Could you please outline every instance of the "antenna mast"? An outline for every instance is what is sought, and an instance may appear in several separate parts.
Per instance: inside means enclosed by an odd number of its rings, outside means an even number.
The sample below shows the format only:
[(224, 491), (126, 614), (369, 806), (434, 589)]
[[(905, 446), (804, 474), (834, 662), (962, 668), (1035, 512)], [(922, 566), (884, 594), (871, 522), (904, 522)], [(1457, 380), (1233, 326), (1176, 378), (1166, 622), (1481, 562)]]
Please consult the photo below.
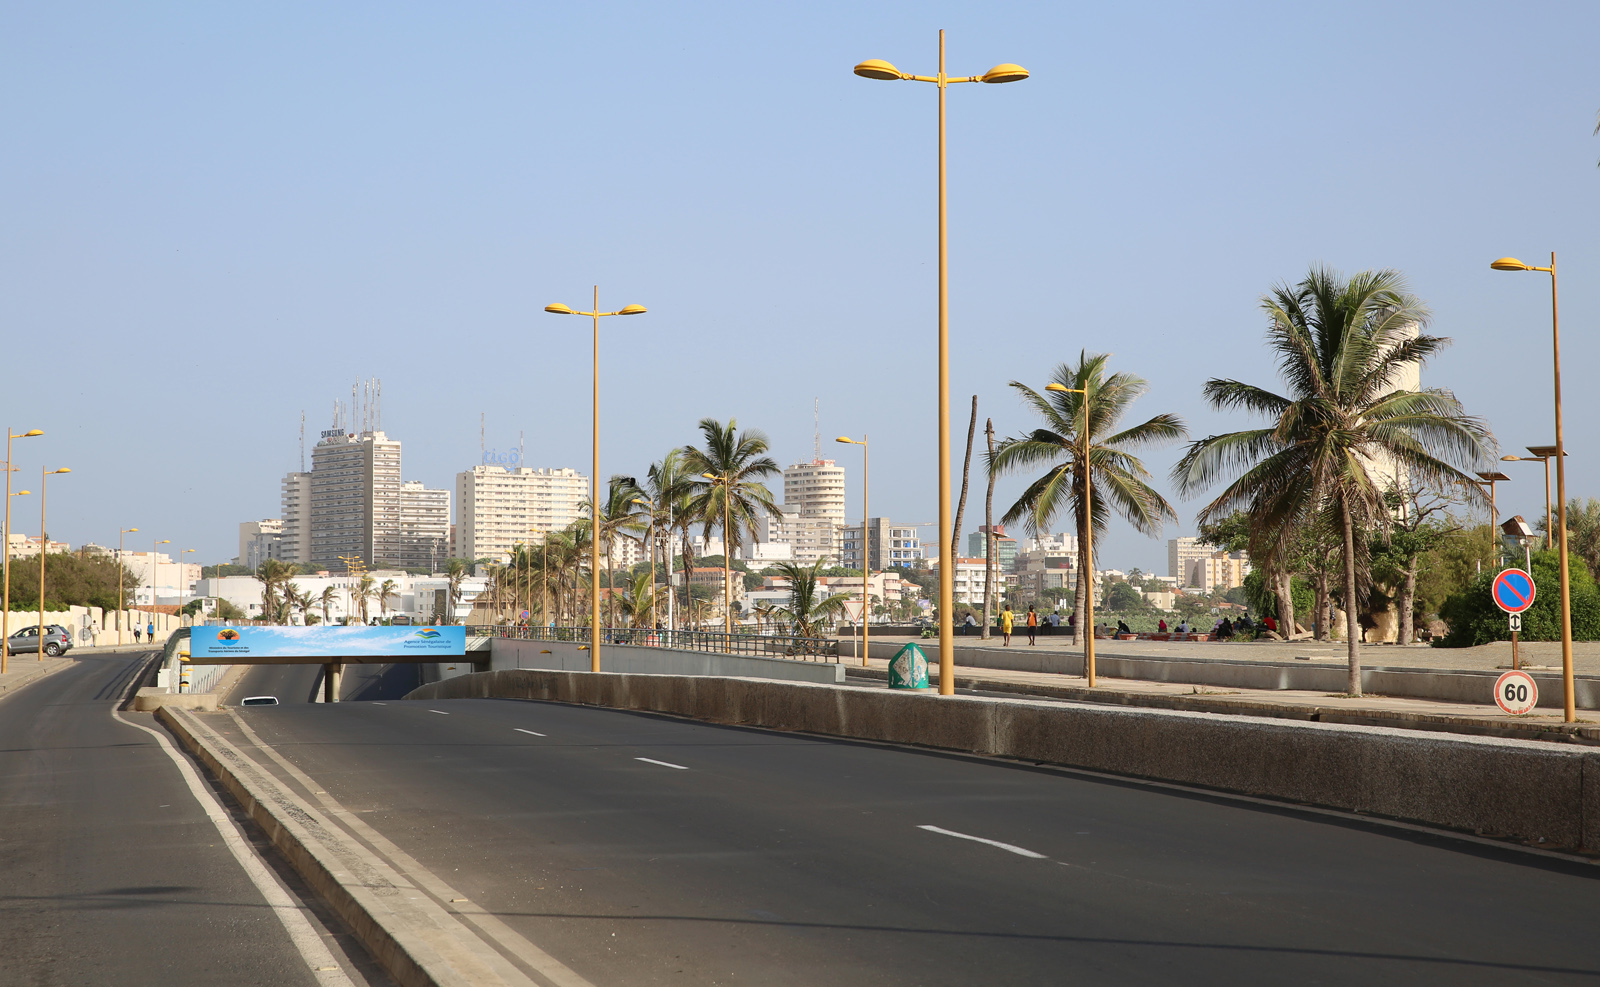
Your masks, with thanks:
[(819, 405), (819, 398), (814, 397), (814, 461), (821, 461), (820, 448), (820, 428)]
[(300, 448), (300, 472), (305, 472), (305, 413), (303, 409), (300, 416), (299, 446)]

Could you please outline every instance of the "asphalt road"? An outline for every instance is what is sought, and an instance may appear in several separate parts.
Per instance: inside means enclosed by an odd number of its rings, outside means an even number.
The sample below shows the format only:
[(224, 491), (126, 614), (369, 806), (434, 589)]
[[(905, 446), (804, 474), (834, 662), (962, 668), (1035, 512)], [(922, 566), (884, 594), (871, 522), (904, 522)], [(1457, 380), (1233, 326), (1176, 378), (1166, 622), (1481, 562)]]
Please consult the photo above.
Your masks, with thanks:
[[(146, 655), (125, 653), (89, 656), (0, 700), (0, 985), (306, 985), (340, 983), (339, 975), (319, 977), (225, 841), (175, 762), (149, 733), (113, 718), (113, 705)], [(127, 720), (153, 726), (150, 715), (127, 713)]]
[(475, 902), (596, 984), (927, 985), (1018, 984), (1559, 984), (1600, 982), (1600, 943), (1591, 918), (1600, 903), (1596, 868), (1432, 835), (1025, 765), (693, 723), (655, 716), (547, 703), (455, 700), (246, 708), (238, 714), (333, 797)]

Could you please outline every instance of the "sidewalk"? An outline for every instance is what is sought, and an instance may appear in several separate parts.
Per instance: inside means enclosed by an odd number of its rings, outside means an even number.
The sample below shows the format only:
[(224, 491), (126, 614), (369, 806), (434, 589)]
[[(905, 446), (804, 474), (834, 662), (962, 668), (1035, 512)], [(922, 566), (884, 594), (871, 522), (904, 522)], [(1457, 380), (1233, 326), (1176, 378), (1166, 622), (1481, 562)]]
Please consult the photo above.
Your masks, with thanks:
[[(1081, 676), (956, 665), (956, 689), (1070, 701), (1305, 720), (1600, 745), (1600, 713), (1580, 709), (1577, 724), (1564, 724), (1560, 710), (1541, 709), (1519, 717), (1506, 714), (1486, 698), (1484, 705), (1367, 694), (1360, 698), (1319, 691), (1219, 688), (1183, 683), (1097, 676), (1096, 688), (1089, 689)], [(889, 661), (872, 657), (864, 668), (855, 659), (844, 659), (847, 678), (857, 685), (887, 683)], [(938, 668), (930, 662), (930, 680), (936, 680)]]
[(8, 659), (6, 672), (0, 675), (0, 697), (5, 696), (37, 680), (71, 665), (74, 659), (70, 655), (53, 658), (47, 656), (41, 661), (34, 655), (13, 655)]

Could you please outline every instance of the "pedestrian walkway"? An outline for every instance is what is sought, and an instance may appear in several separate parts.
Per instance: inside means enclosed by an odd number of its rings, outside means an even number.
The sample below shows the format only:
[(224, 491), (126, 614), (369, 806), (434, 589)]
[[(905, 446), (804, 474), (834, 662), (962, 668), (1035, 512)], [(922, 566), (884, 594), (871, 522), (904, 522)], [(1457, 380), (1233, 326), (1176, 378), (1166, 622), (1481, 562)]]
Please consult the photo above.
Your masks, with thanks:
[[(1560, 710), (1543, 708), (1519, 717), (1503, 713), (1486, 693), (1482, 705), (1377, 695), (1354, 698), (1338, 693), (1303, 690), (1220, 688), (1176, 682), (1098, 677), (1096, 687), (1090, 690), (1082, 676), (956, 665), (955, 674), (957, 690), (1109, 704), (1380, 726), (1600, 744), (1600, 711), (1580, 710), (1577, 724), (1565, 724)], [(865, 668), (847, 662), (847, 675), (857, 685), (887, 683), (888, 660), (872, 658)], [(930, 678), (937, 677), (937, 668), (930, 668)]]
[(4, 674), (0, 674), (0, 698), (49, 674), (71, 665), (74, 659), (68, 656), (52, 658), (47, 656), (41, 661), (34, 655), (12, 655), (7, 662), (7, 669)]

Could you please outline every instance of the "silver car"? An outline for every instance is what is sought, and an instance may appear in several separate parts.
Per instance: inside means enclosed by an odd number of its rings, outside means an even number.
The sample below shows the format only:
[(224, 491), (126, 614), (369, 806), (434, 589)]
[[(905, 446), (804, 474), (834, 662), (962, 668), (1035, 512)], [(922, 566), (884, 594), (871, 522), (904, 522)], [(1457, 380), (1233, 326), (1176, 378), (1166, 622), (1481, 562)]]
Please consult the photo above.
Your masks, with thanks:
[[(48, 624), (44, 626), (43, 653), (53, 657), (62, 655), (72, 647), (72, 636), (69, 630), (61, 625)], [(8, 654), (37, 654), (40, 650), (40, 639), (38, 625), (26, 627), (12, 634), (7, 641)]]

